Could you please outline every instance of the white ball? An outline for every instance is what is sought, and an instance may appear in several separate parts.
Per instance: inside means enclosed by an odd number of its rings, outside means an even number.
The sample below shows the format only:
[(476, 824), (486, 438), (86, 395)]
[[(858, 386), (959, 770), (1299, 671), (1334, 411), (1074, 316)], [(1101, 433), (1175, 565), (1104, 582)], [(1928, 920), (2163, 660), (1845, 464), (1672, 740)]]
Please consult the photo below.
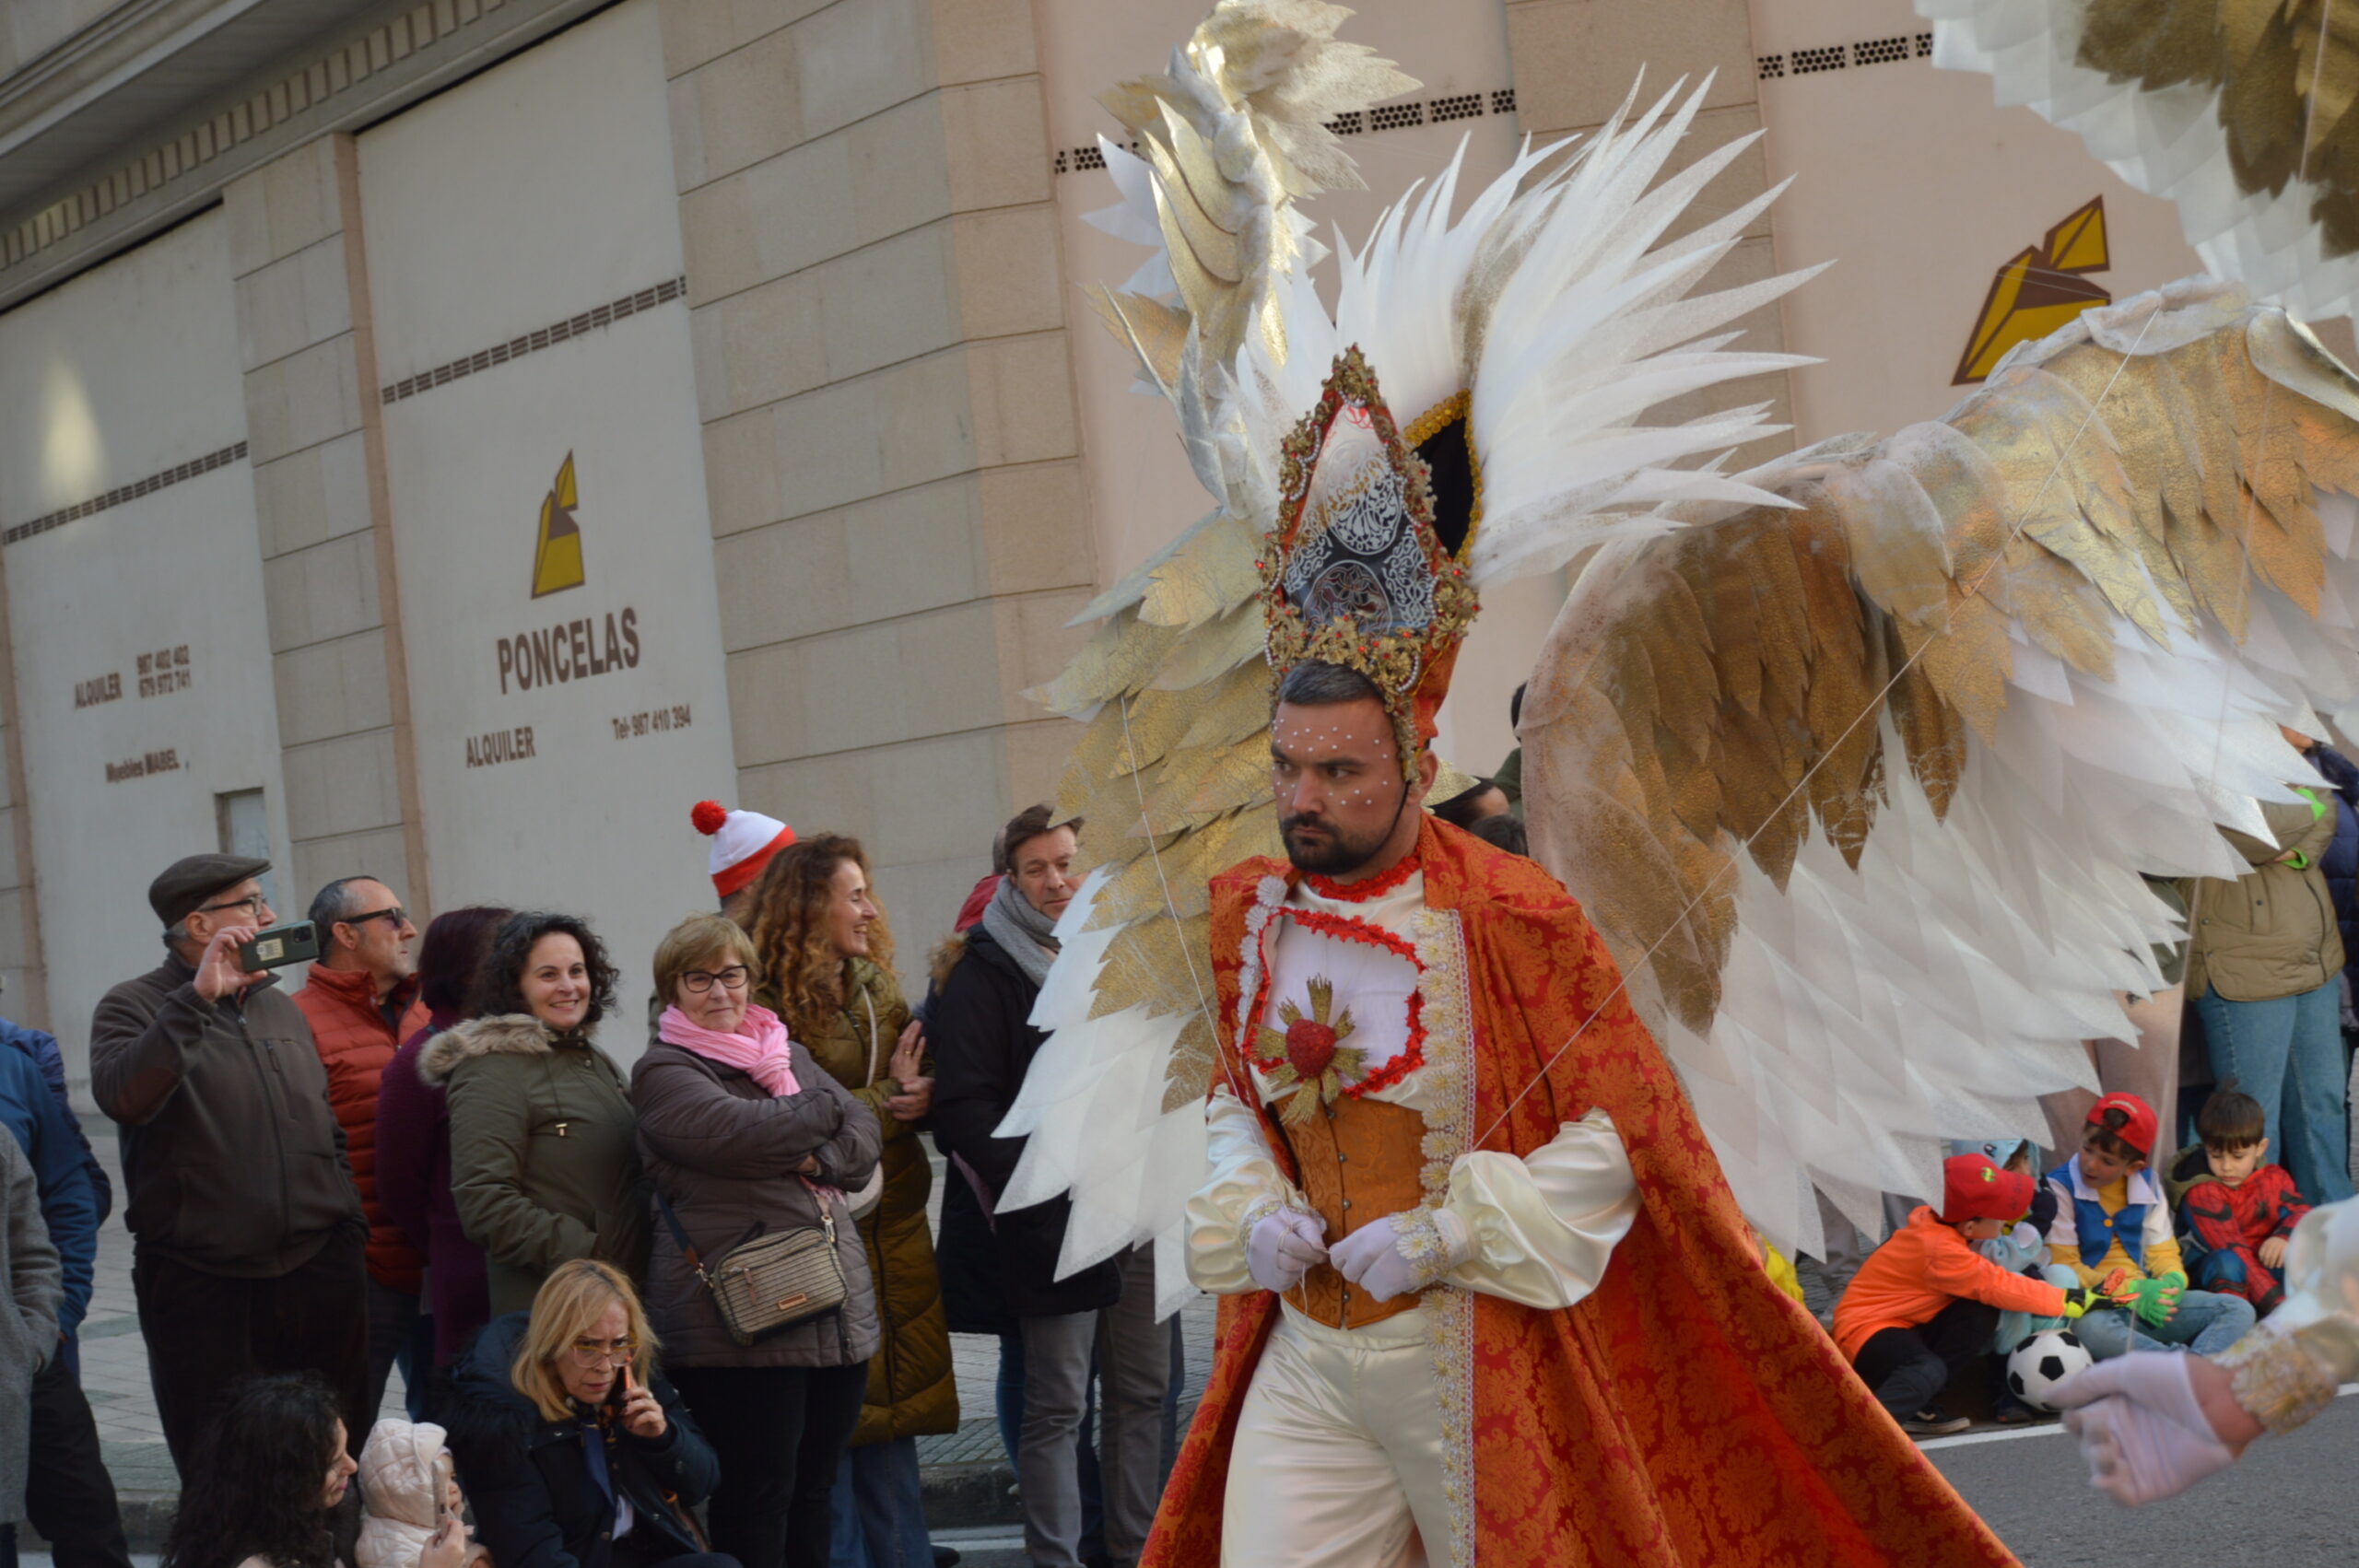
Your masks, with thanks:
[(2054, 1387), (2070, 1375), (2093, 1364), (2093, 1356), (2071, 1331), (2059, 1328), (2036, 1332), (2022, 1342), (2008, 1357), (2007, 1383), (2010, 1390), (2025, 1403), (2043, 1411), (2054, 1411), (2048, 1397)]

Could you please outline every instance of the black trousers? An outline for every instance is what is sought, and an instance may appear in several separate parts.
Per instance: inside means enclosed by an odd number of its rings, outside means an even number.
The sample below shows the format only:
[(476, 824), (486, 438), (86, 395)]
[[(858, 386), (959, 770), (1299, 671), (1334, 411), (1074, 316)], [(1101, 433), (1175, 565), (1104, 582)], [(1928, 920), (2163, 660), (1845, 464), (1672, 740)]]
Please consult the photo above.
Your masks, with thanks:
[(865, 1362), (839, 1368), (701, 1367), (670, 1369), (668, 1375), (716, 1454), (722, 1478), (708, 1509), (713, 1551), (734, 1557), (745, 1568), (827, 1568), (830, 1547), (830, 1496), (839, 1462), (860, 1418), (868, 1369)]
[(1976, 1301), (1958, 1297), (1932, 1318), (1916, 1327), (1881, 1329), (1862, 1345), (1854, 1368), (1880, 1401), (1896, 1419), (1905, 1420), (1932, 1406), (1960, 1369), (1989, 1349), (1998, 1323), (1999, 1308)]
[(132, 1275), (158, 1418), (175, 1464), (183, 1479), (190, 1475), (206, 1425), (227, 1388), (247, 1376), (310, 1371), (323, 1378), (338, 1398), (351, 1451), (358, 1453), (375, 1418), (367, 1399), (369, 1363), (364, 1233), (357, 1226), (334, 1235), (311, 1259), (285, 1275), (269, 1279), (228, 1278), (136, 1249)]
[(54, 1568), (132, 1568), (113, 1482), (104, 1465), (94, 1418), (76, 1374), (62, 1356), (53, 1360), (32, 1382), (30, 1406), (30, 1460), (25, 1501), (26, 1519), (50, 1545)]

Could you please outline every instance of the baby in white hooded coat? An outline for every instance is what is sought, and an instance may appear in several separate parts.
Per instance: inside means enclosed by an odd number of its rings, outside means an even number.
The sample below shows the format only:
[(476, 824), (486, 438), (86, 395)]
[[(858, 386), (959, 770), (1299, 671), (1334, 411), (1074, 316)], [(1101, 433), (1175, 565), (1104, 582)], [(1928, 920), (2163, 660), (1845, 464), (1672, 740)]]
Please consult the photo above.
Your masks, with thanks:
[[(465, 1504), (441, 1426), (388, 1418), (375, 1423), (361, 1454), (358, 1477), (365, 1504), (357, 1550), (358, 1568), (419, 1568), (422, 1554), (447, 1519), (463, 1519)], [(470, 1539), (464, 1568), (491, 1568), (488, 1551)]]

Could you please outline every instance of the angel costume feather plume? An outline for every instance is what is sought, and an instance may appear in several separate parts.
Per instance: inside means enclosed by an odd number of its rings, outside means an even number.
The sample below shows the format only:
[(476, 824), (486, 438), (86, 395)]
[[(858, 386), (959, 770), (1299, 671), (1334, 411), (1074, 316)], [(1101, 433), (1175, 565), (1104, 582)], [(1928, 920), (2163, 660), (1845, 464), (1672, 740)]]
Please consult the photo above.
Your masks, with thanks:
[(1761, 404), (1658, 425), (1647, 411), (1687, 392), (1802, 361), (1735, 349), (1724, 326), (1812, 275), (1691, 294), (1777, 191), (1672, 239), (1688, 203), (1752, 138), (1663, 174), (1705, 89), (1629, 105), (1587, 141), (1530, 149), (1460, 206), (1458, 164), (1389, 210), (1359, 250), (1339, 242), (1333, 310), (1313, 290), (1297, 196), (1353, 181), (1317, 123), (1406, 82), (1332, 33), (1344, 12), (1312, 0), (1225, 0), (1169, 70), (1109, 99), (1146, 154), (1104, 149), (1123, 204), (1098, 221), (1160, 252), (1103, 310), (1171, 405), (1215, 509), (1086, 612), (1106, 623), (1041, 699), (1086, 723), (1058, 803), (1090, 819), (1081, 848), (1089, 872), (1033, 1018), (1051, 1034), (1001, 1133), (1031, 1137), (1007, 1205), (1073, 1193), (1062, 1270), (1152, 1238), (1165, 1309), (1185, 1298), (1180, 1212), (1205, 1169), (1203, 1102), (1216, 1065), (1207, 959), (1208, 878), (1249, 855), (1279, 853), (1265, 752), (1272, 687), (1258, 570), (1281, 514), (1285, 445), (1332, 381), (1361, 366), (1439, 486), (1446, 465), (1471, 502), (1457, 563), (1472, 588), (1582, 561), (1525, 703), (1526, 796), (1537, 852), (1583, 902), (1685, 1084), (1749, 1216), (1783, 1246), (1820, 1246), (1813, 1181), (1864, 1214), (1878, 1189), (1937, 1190), (1938, 1139), (2041, 1131), (2035, 1096), (2087, 1079), (2083, 1040), (2122, 1031), (2118, 994), (2158, 988), (2145, 945), (2176, 930), (2138, 874), (2237, 873), (2215, 824), (2253, 829), (2303, 766), (2272, 728), (2359, 699), (2350, 492), (2359, 491), (2359, 386), (2294, 322), (2203, 285), (2127, 301), (2025, 348), (1944, 421), (1834, 442), (1742, 475), (1723, 473), (1724, 453), (1773, 430)]

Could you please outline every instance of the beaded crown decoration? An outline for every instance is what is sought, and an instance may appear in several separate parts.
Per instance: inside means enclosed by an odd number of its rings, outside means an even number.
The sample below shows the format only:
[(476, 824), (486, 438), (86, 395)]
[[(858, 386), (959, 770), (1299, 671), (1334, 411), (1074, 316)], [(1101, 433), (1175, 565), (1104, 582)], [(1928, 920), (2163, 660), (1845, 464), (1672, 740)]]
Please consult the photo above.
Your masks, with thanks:
[(1477, 597), (1460, 557), (1479, 514), (1480, 486), (1464, 430), (1467, 402), (1462, 393), (1428, 411), (1406, 434), (1398, 427), (1357, 345), (1336, 356), (1319, 401), (1284, 440), (1275, 545), (1258, 562), (1266, 624), (1265, 656), (1280, 679), (1302, 661), (1330, 662), (1356, 670), (1374, 683), (1392, 720), (1404, 763), (1414, 759), (1432, 739), (1458, 649), (1478, 610)]

